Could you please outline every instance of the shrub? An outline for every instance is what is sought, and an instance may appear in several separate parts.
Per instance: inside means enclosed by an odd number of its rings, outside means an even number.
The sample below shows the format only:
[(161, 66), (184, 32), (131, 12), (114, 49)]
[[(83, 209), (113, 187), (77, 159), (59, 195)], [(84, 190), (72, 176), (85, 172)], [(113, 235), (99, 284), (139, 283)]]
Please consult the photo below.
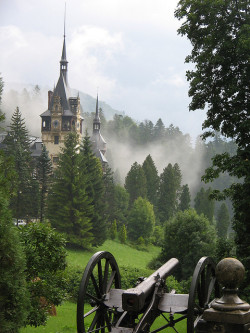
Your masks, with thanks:
[[(29, 295), (26, 287), (25, 272), (25, 259), (23, 249), (22, 249), (17, 228), (13, 226), (11, 220), (5, 219), (2, 214), (0, 217), (0, 260), (1, 264), (0, 275), (0, 288), (1, 292), (0, 297), (0, 323), (1, 333), (14, 333), (18, 332), (20, 327), (24, 326), (28, 314), (29, 306)], [(1, 214), (3, 213), (2, 206), (1, 208)]]
[(21, 236), (24, 246), (26, 256), (27, 270), (27, 281), (30, 292), (31, 299), (30, 297), (32, 307), (28, 317), (28, 324), (34, 326), (45, 325), (49, 313), (53, 305), (59, 305), (65, 297), (65, 287), (66, 281), (63, 272), (66, 266), (66, 258), (65, 241), (62, 236), (49, 226), (41, 223), (31, 223), (26, 226), (21, 228)]
[(118, 235), (119, 239), (122, 244), (125, 244), (127, 239), (127, 233), (126, 226), (123, 224), (120, 230)]

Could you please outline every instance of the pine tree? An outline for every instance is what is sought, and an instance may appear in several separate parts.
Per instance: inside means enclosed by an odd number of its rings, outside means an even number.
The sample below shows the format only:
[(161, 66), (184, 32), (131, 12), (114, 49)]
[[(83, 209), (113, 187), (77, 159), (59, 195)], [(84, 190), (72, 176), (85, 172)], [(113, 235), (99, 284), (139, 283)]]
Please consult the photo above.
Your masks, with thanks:
[(127, 235), (127, 233), (126, 226), (123, 224), (119, 232), (118, 236), (121, 243), (124, 244), (126, 243)]
[[(16, 227), (13, 225), (12, 220), (11, 212), (9, 208), (9, 202), (12, 191), (12, 183), (14, 175), (14, 169), (13, 160), (12, 160), (4, 154), (3, 150), (0, 149), (0, 260), (1, 264), (0, 275), (0, 288), (1, 292), (0, 303), (0, 323), (1, 333), (17, 333), (20, 327), (25, 326), (25, 323), (29, 308), (29, 302), (25, 279), (25, 259), (18, 232)], [(2, 82), (0, 77), (0, 100), (1, 102)], [(4, 116), (0, 114), (0, 122), (4, 120)]]
[(148, 155), (142, 165), (142, 168), (144, 172), (146, 178), (147, 194), (147, 198), (154, 206), (157, 204), (158, 200), (159, 182), (159, 178), (157, 170), (154, 162), (151, 156), (152, 155)]
[(139, 197), (145, 198), (147, 194), (147, 190), (146, 179), (143, 169), (136, 161), (131, 167), (125, 179), (125, 188), (128, 192), (130, 196), (130, 204), (131, 204)]
[(103, 174), (104, 192), (104, 197), (103, 195), (104, 203), (104, 209), (103, 214), (108, 222), (109, 226), (111, 224), (114, 219), (113, 216), (114, 196), (114, 189), (115, 185), (114, 182), (113, 173), (110, 167), (108, 166), (106, 166), (105, 171)]
[(214, 213), (214, 209), (215, 203), (214, 205), (214, 200), (209, 198), (210, 195), (212, 191), (211, 188), (210, 188), (205, 191), (206, 190), (202, 187), (200, 191), (196, 194), (196, 196), (194, 200), (195, 203), (194, 207), (198, 214), (204, 214), (209, 220), (211, 224), (213, 221)]
[(164, 138), (165, 132), (165, 127), (163, 123), (161, 118), (159, 118), (156, 123), (154, 127), (154, 139), (157, 140), (162, 140)]
[(116, 220), (114, 220), (111, 226), (110, 233), (110, 237), (113, 241), (116, 237), (117, 235), (117, 227)]
[(217, 222), (216, 226), (217, 232), (218, 237), (226, 238), (227, 237), (228, 229), (230, 223), (230, 219), (228, 209), (225, 203), (222, 203), (219, 209), (217, 216)]
[(184, 211), (190, 208), (190, 206), (191, 198), (189, 188), (187, 183), (186, 185), (182, 186), (182, 190), (181, 192), (180, 199), (179, 210)]
[(81, 149), (81, 166), (87, 175), (86, 192), (93, 205), (93, 210), (89, 216), (92, 224), (92, 231), (94, 238), (93, 245), (97, 246), (102, 244), (107, 238), (107, 220), (105, 214), (105, 204), (104, 195), (105, 191), (102, 168), (100, 160), (93, 154), (90, 139), (86, 132)]
[(114, 190), (114, 200), (112, 206), (110, 207), (111, 209), (110, 216), (117, 221), (118, 229), (122, 227), (123, 224), (126, 224), (127, 220), (128, 213), (129, 199), (129, 195), (125, 188), (120, 185), (115, 185)]
[(16, 174), (16, 181), (12, 184), (16, 191), (16, 195), (11, 198), (10, 204), (13, 214), (17, 219), (37, 216), (38, 210), (38, 187), (33, 175), (31, 158), (29, 137), (24, 120), (18, 107), (17, 107), (11, 119), (10, 129), (4, 141), (6, 153), (13, 158)]
[(178, 206), (178, 200), (180, 192), (181, 186), (181, 173), (178, 164), (172, 165), (170, 162), (166, 168), (165, 168), (160, 176), (159, 199), (158, 204), (159, 218), (162, 223), (166, 221), (176, 213)]
[(79, 148), (78, 137), (76, 133), (70, 133), (66, 139), (60, 155), (58, 166), (55, 172), (55, 178), (50, 195), (48, 197), (48, 216), (53, 227), (54, 227), (63, 234), (69, 243), (80, 247), (87, 248), (92, 244), (93, 237), (92, 230), (92, 226), (90, 217), (93, 212), (93, 205), (90, 197), (88, 196), (87, 187), (88, 180), (86, 170), (82, 169), (81, 158), (79, 154)]
[(43, 220), (45, 216), (47, 205), (47, 200), (46, 200), (49, 189), (50, 183), (51, 185), (52, 169), (52, 164), (48, 154), (48, 152), (45, 145), (43, 145), (42, 150), (42, 152), (38, 159), (37, 168), (37, 177), (39, 182), (40, 188), (40, 196), (39, 194), (40, 200), (39, 199), (40, 205), (40, 221), (44, 221)]
[[(2, 99), (2, 95), (4, 84), (1, 76), (0, 78), (0, 106), (1, 104)], [(3, 120), (4, 121), (5, 118), (3, 113), (2, 112), (0, 108), (0, 124)], [(1, 130), (1, 126), (0, 128)]]

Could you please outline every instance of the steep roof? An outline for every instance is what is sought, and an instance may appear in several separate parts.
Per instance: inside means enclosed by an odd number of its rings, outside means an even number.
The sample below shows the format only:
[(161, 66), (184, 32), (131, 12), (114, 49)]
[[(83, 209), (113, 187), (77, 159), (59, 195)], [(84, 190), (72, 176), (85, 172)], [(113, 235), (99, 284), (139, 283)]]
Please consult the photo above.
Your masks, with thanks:
[(55, 90), (54, 88), (53, 96), (51, 99), (50, 106), (49, 104), (49, 109), (51, 109), (53, 104), (53, 97), (56, 96), (60, 96), (61, 100), (61, 105), (62, 103), (63, 110), (70, 110), (69, 103), (68, 101), (70, 96), (70, 89), (67, 85), (65, 81), (65, 79), (63, 74), (61, 71)]

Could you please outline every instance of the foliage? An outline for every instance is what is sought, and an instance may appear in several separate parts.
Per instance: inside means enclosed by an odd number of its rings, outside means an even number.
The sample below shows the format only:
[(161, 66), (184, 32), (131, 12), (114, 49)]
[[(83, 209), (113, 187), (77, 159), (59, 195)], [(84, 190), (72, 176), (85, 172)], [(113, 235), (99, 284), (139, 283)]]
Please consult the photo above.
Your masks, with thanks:
[(179, 212), (166, 223), (164, 241), (161, 254), (159, 258), (163, 263), (175, 256), (180, 262), (180, 266), (175, 275), (180, 279), (188, 279), (193, 273), (195, 266), (200, 258), (204, 256), (213, 256), (215, 252), (215, 247), (216, 233), (214, 227), (209, 222), (207, 218), (203, 215), (198, 215), (194, 209), (190, 209), (183, 212)]
[[(31, 307), (27, 323), (30, 325), (37, 326), (45, 324), (47, 319), (48, 313), (52, 305), (59, 305), (65, 297), (63, 289), (63, 272), (66, 266), (66, 257), (65, 242), (64, 238), (53, 229), (45, 224), (37, 223), (31, 223), (20, 229), (21, 238), (24, 245), (24, 249), (26, 257), (27, 273), (27, 283), (30, 293)], [(44, 302), (41, 300), (47, 300)]]
[(230, 223), (229, 213), (227, 207), (225, 203), (222, 203), (218, 211), (217, 216), (217, 222), (216, 226), (217, 232), (218, 237), (226, 238), (227, 236), (228, 230)]
[(159, 180), (158, 172), (156, 168), (155, 164), (151, 156), (152, 155), (148, 155), (142, 165), (142, 168), (144, 172), (146, 179), (147, 194), (147, 198), (155, 207), (156, 205), (158, 200)]
[(209, 219), (210, 223), (212, 223), (214, 215), (214, 209), (215, 207), (214, 200), (210, 198), (210, 195), (212, 191), (212, 189), (210, 188), (206, 190), (202, 187), (200, 191), (196, 194), (196, 196), (194, 200), (195, 204), (194, 207), (198, 214), (203, 214)]
[(127, 230), (125, 225), (123, 224), (121, 228), (120, 229), (119, 233), (118, 234), (119, 239), (122, 244), (125, 244), (127, 239)]
[(93, 210), (87, 215), (91, 221), (92, 227), (91, 231), (93, 235), (92, 245), (97, 246), (102, 244), (107, 238), (107, 218), (104, 213), (105, 213), (105, 200), (104, 198), (105, 190), (102, 167), (100, 160), (96, 158), (92, 150), (90, 139), (86, 132), (80, 152), (81, 160), (81, 169), (84, 170), (86, 177), (86, 193), (93, 206)]
[(128, 211), (129, 201), (129, 195), (125, 188), (120, 185), (115, 185), (114, 190), (114, 197), (113, 204), (111, 209), (112, 211), (111, 213), (113, 217), (117, 221), (117, 225), (120, 227), (127, 222)]
[(151, 236), (155, 223), (155, 217), (153, 207), (151, 203), (150, 205), (150, 202), (143, 198), (139, 197), (134, 202), (129, 214), (128, 221), (127, 232), (128, 230), (128, 238), (133, 241), (136, 241), (139, 237), (143, 237), (145, 239), (149, 238)]
[[(234, 229), (236, 233), (237, 256), (246, 267), (247, 275), (245, 282), (247, 287), (250, 281), (250, 264), (249, 249), (250, 239), (249, 218), (250, 210), (249, 206), (250, 196), (250, 171), (249, 130), (250, 125), (249, 108), (249, 83), (250, 25), (249, 0), (208, 1), (180, 0), (175, 14), (178, 19), (184, 20), (179, 30), (180, 35), (186, 35), (191, 42), (193, 47), (191, 54), (186, 58), (186, 62), (191, 62), (195, 64), (195, 69), (187, 72), (187, 77), (190, 82), (189, 96), (193, 97), (189, 109), (194, 110), (207, 108), (207, 118), (203, 124), (203, 128), (207, 129), (203, 138), (214, 135), (214, 131), (219, 131), (227, 138), (232, 138), (237, 143), (237, 150), (235, 154), (223, 153), (216, 155), (213, 159), (212, 167), (207, 169), (204, 178), (207, 182), (217, 178), (222, 173), (227, 173), (242, 180), (242, 183), (232, 184), (229, 189), (224, 191), (224, 195), (229, 195), (232, 199), (234, 211)], [(218, 191), (214, 193), (218, 199), (223, 197)]]
[(164, 228), (161, 226), (158, 225), (154, 227), (154, 229), (152, 239), (152, 243), (156, 246), (161, 246), (164, 238)]
[(178, 200), (181, 187), (181, 178), (182, 178), (180, 170), (178, 164), (172, 165), (170, 162), (166, 168), (165, 167), (160, 177), (159, 197), (158, 208), (159, 216), (162, 223), (166, 221), (174, 215), (178, 208)]
[(216, 244), (216, 261), (218, 262), (224, 258), (233, 257), (235, 257), (236, 252), (234, 240), (230, 238), (218, 237)]
[(48, 216), (53, 227), (55, 227), (59, 232), (63, 233), (68, 242), (73, 245), (86, 248), (90, 246), (93, 240), (92, 231), (91, 217), (93, 213), (93, 206), (86, 187), (88, 180), (85, 169), (82, 168), (81, 163), (81, 157), (78, 153), (78, 136), (74, 133), (70, 133), (65, 141), (65, 145), (59, 157), (59, 163), (55, 173), (54, 183), (48, 199)]
[(145, 198), (147, 194), (146, 179), (142, 166), (135, 162), (131, 167), (125, 179), (125, 188), (128, 192), (130, 197), (130, 204), (132, 205), (135, 200), (139, 197)]
[(113, 241), (116, 237), (117, 235), (117, 227), (116, 220), (114, 220), (111, 226), (110, 233), (110, 237)]
[(106, 218), (108, 224), (110, 225), (115, 218), (113, 216), (113, 212), (114, 194), (114, 190), (115, 186), (114, 181), (114, 176), (113, 172), (109, 166), (105, 166), (105, 170), (103, 173), (104, 195), (103, 193), (104, 205), (104, 209), (103, 214)]
[(24, 326), (29, 308), (29, 295), (26, 287), (25, 274), (26, 267), (25, 264), (25, 258), (18, 231), (12, 222), (11, 213), (9, 209), (9, 201), (11, 190), (11, 182), (13, 166), (4, 154), (2, 150), (0, 150), (0, 260), (1, 264), (0, 275), (0, 288), (1, 292), (0, 299), (0, 327), (2, 333), (12, 333), (19, 332), (20, 327)]
[(191, 197), (188, 185), (187, 183), (186, 185), (182, 186), (182, 189), (180, 197), (179, 210), (184, 211), (190, 208)]
[(31, 157), (28, 133), (24, 120), (18, 107), (17, 107), (11, 119), (10, 129), (7, 136), (5, 137), (4, 142), (6, 154), (12, 158), (14, 162), (14, 166), (16, 174), (16, 178), (12, 185), (15, 190), (15, 195), (12, 196), (10, 203), (13, 215), (16, 219), (31, 217), (37, 217), (38, 213), (38, 185), (32, 174), (33, 172), (31, 162)]
[(67, 300), (74, 301), (72, 302), (77, 302), (79, 290), (79, 288), (81, 281), (84, 269), (83, 267), (77, 266), (76, 267), (72, 266), (68, 266), (65, 270), (63, 276), (65, 281), (64, 288)]
[(51, 180), (52, 174), (52, 164), (50, 159), (48, 155), (48, 152), (45, 145), (43, 145), (41, 154), (38, 158), (37, 167), (37, 177), (40, 187), (39, 197), (40, 207), (40, 221), (43, 221), (44, 218), (46, 213), (47, 206), (47, 202), (46, 200), (49, 189), (52, 179)]

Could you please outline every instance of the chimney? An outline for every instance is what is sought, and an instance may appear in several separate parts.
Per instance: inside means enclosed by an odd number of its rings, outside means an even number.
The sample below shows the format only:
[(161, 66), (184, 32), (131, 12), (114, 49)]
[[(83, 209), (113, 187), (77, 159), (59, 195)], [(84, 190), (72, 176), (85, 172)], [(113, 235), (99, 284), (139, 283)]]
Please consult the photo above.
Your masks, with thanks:
[(49, 108), (53, 94), (53, 92), (52, 91), (48, 91), (48, 110)]

